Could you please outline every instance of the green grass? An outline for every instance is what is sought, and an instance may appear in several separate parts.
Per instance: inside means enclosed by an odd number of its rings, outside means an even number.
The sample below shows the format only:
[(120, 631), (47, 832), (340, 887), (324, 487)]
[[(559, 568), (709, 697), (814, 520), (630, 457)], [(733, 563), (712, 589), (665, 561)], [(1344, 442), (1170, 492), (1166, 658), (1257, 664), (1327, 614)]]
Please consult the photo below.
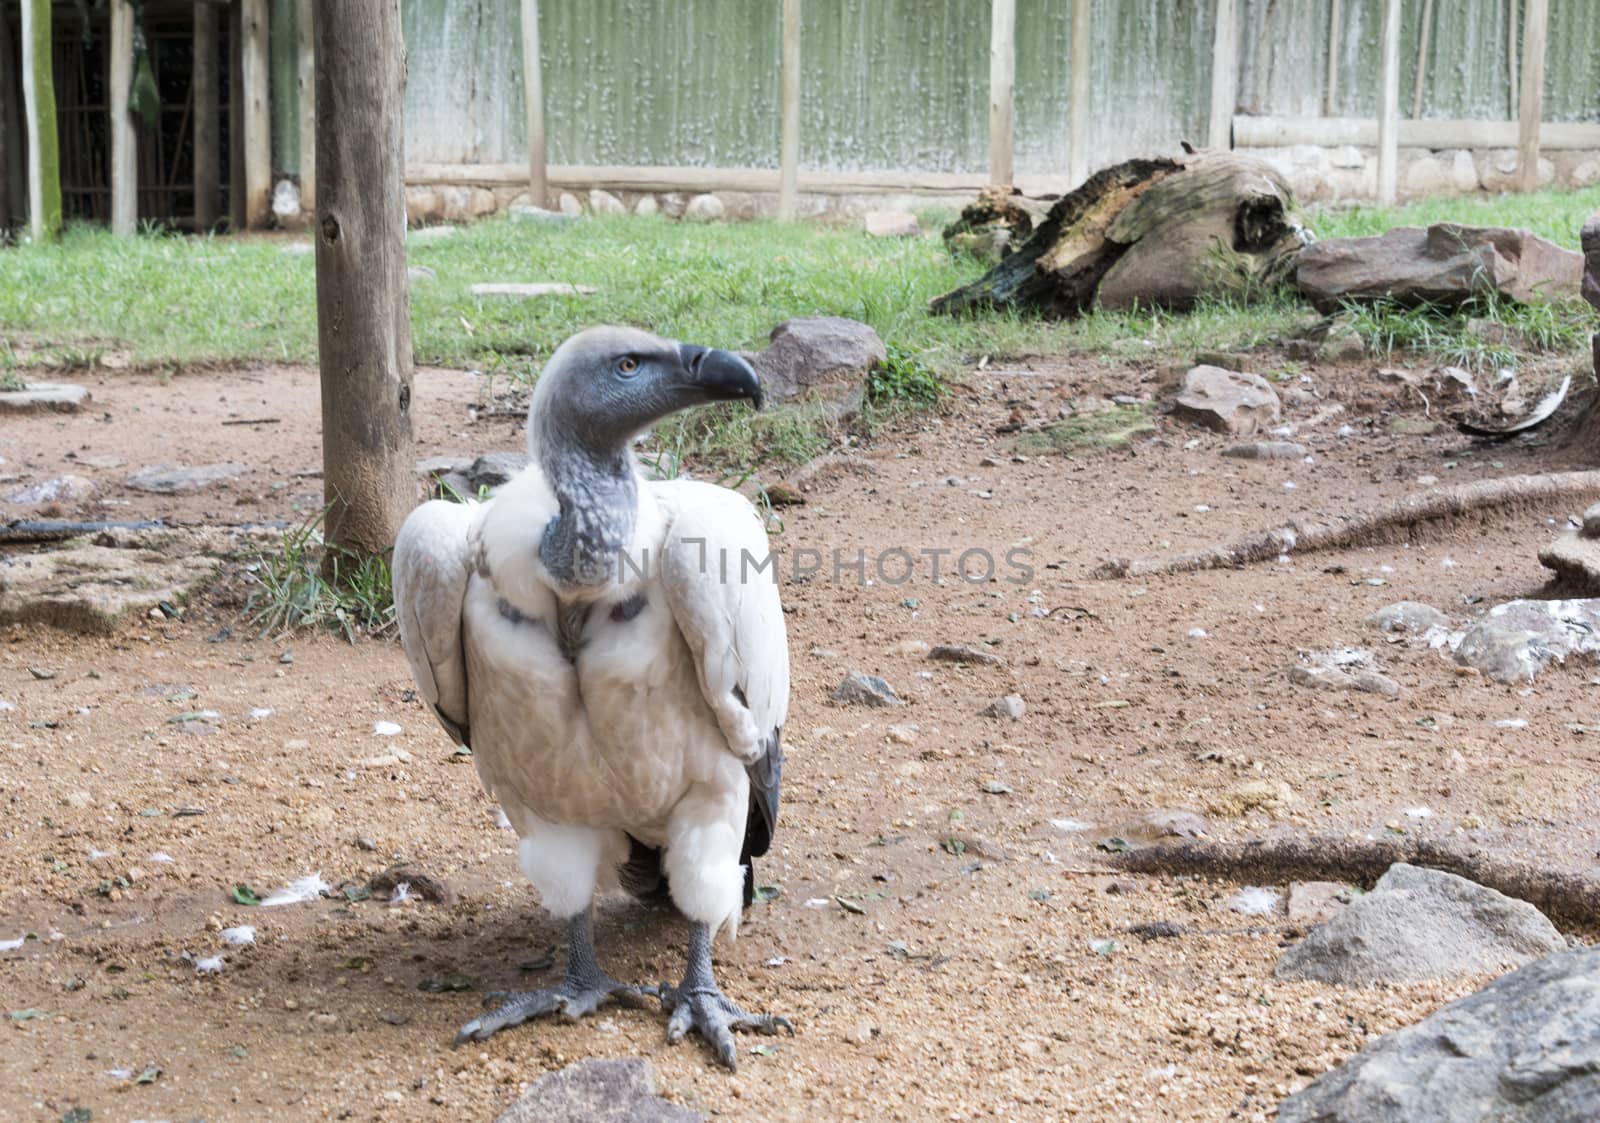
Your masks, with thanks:
[(298, 526), (284, 531), (276, 549), (259, 552), (252, 570), (258, 584), (248, 597), (243, 615), (251, 626), (258, 627), (262, 636), (308, 629), (336, 632), (353, 643), (359, 635), (380, 636), (395, 628), (391, 578), (387, 561), (381, 556), (359, 557), (325, 545), (322, 538), (323, 512), (319, 512)]
[(1423, 226), (1441, 222), (1529, 229), (1536, 234), (1569, 249), (1578, 250), (1580, 230), (1588, 217), (1600, 208), (1600, 185), (1573, 191), (1542, 191), (1523, 195), (1473, 196), (1431, 198), (1393, 208), (1380, 208), (1368, 205), (1311, 208), (1307, 217), (1318, 239), (1378, 235), (1398, 225)]

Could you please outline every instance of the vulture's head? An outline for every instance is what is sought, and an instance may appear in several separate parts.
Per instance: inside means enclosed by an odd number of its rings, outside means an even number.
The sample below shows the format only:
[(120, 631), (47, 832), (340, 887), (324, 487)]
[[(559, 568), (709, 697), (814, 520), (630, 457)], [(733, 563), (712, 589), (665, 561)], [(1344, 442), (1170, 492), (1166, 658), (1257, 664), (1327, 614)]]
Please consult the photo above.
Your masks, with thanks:
[(637, 436), (671, 413), (706, 403), (745, 399), (759, 409), (763, 397), (760, 382), (751, 365), (734, 353), (666, 339), (629, 327), (603, 326), (585, 330), (563, 342), (544, 367), (530, 405), (530, 439), (549, 446), (551, 442), (577, 444), (597, 454), (621, 451)]

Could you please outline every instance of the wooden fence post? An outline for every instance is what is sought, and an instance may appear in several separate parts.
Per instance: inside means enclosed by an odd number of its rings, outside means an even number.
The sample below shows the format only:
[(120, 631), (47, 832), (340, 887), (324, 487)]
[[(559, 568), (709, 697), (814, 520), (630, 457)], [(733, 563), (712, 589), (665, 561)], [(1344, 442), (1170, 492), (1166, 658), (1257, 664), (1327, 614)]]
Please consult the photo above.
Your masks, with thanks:
[(991, 0), (990, 112), (989, 117), (990, 143), (990, 184), (1010, 186), (1014, 180), (1014, 111), (1015, 37), (1015, 0)]
[(21, 0), (22, 61), (28, 154), (28, 182), (30, 231), (34, 242), (59, 238), (62, 222), (62, 207), (59, 168), (59, 139), (57, 129), (51, 46), (51, 0)]
[(1519, 123), (1518, 188), (1525, 192), (1537, 190), (1539, 184), (1538, 168), (1543, 98), (1546, 46), (1548, 27), (1548, 0), (1526, 0), (1522, 44), (1522, 64)]
[(535, 207), (545, 207), (548, 202), (548, 184), (545, 119), (542, 86), (542, 64), (539, 30), (538, 0), (521, 0), (521, 36), (524, 73), (527, 152), (529, 172), (529, 189)]
[(136, 233), (138, 176), (136, 134), (129, 107), (133, 68), (134, 11), (127, 0), (110, 0), (110, 35), (107, 47), (109, 53), (110, 229), (114, 235), (127, 236)]
[(385, 554), (417, 498), (411, 404), (414, 365), (408, 307), (405, 225), (403, 106), (405, 67), (399, 0), (324, 0), (313, 5), (317, 72), (319, 201), (314, 220), (318, 339), (322, 411), (326, 538), (330, 544), (366, 556)]
[(266, 228), (270, 220), (272, 179), (270, 89), (269, 17), (267, 0), (241, 0), (241, 89), (235, 91), (235, 96), (243, 99), (243, 136), (246, 225), (252, 229)]
[(315, 56), (313, 26), (313, 0), (298, 0), (298, 61), (297, 78), (300, 161), (300, 195), (302, 213), (309, 219), (315, 214), (316, 198), (316, 147)]
[(1384, 14), (1380, 94), (1378, 114), (1377, 197), (1380, 206), (1393, 206), (1397, 198), (1397, 154), (1399, 75), (1399, 50), (1401, 23), (1401, 0), (1384, 0)]
[(1236, 0), (1216, 0), (1208, 146), (1215, 149), (1225, 149), (1231, 147), (1231, 124), (1237, 101), (1237, 57), (1238, 41)]
[(1410, 115), (1413, 119), (1420, 117), (1425, 89), (1433, 12), (1433, 0), (1423, 0), (1412, 107)]
[(1323, 103), (1323, 116), (1336, 116), (1338, 108), (1338, 71), (1340, 38), (1342, 31), (1342, 10), (1341, 0), (1331, 0), (1329, 20), (1327, 74)]
[(1090, 49), (1090, 0), (1073, 0), (1070, 57), (1070, 127), (1069, 172), (1070, 186), (1076, 187), (1088, 178), (1089, 149)]
[(802, 0), (783, 0), (782, 17), (782, 37), (780, 170), (778, 216), (780, 220), (793, 220), (796, 214), (800, 121), (801, 57), (801, 30)]
[(215, 6), (207, 0), (197, 0), (193, 7), (194, 30), (193, 34), (194, 170), (195, 224), (197, 232), (210, 232), (217, 220), (221, 162), (219, 116), (217, 13)]

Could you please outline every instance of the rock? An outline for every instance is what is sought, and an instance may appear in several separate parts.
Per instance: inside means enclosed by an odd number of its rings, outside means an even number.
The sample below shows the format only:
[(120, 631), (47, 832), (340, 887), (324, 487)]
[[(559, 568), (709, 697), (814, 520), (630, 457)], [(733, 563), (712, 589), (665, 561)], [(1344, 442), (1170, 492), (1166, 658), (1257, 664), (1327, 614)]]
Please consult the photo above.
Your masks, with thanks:
[(1600, 1117), (1600, 950), (1593, 947), (1555, 953), (1505, 975), (1482, 990), (1447, 1005), (1419, 1023), (1384, 1036), (1278, 1105), (1278, 1123), (1500, 1123), (1583, 1123)]
[(1439, 224), (1429, 227), (1398, 227), (1375, 237), (1322, 240), (1304, 248), (1296, 266), (1296, 283), (1315, 306), (1325, 312), (1337, 311), (1344, 301), (1393, 300), (1402, 304), (1456, 304), (1475, 294), (1491, 290), (1506, 298), (1524, 302), (1563, 298), (1579, 291), (1583, 257), (1522, 230)]
[(653, 195), (647, 194), (638, 199), (634, 208), (634, 214), (641, 216), (650, 216), (658, 214), (660, 209), (658, 202)]
[(1223, 450), (1222, 456), (1234, 458), (1266, 460), (1291, 459), (1301, 459), (1308, 454), (1307, 446), (1298, 443), (1285, 441), (1262, 441), (1237, 444)]
[(1596, 503), (1585, 510), (1583, 517), (1581, 535), (1586, 538), (1600, 538), (1600, 503)]
[(408, 885), (411, 894), (433, 903), (450, 906), (456, 902), (457, 895), (447, 882), (441, 880), (412, 865), (403, 863), (394, 865), (375, 875), (367, 882), (367, 888), (374, 896), (387, 900), (401, 883)]
[(1375, 671), (1361, 670), (1351, 673), (1333, 667), (1297, 665), (1290, 667), (1290, 680), (1295, 684), (1309, 687), (1334, 690), (1347, 690), (1352, 689), (1364, 692), (1381, 694), (1390, 697), (1397, 697), (1400, 692), (1399, 683)]
[(236, 547), (232, 536), (218, 532), (163, 530), (114, 532), (71, 541), (60, 548), (28, 555), (26, 563), (0, 567), (0, 624), (42, 624), (79, 632), (111, 634), (125, 617), (144, 615), (164, 602), (177, 606), (218, 573), (224, 557)]
[(1448, 616), (1429, 605), (1412, 601), (1402, 601), (1384, 607), (1361, 620), (1364, 626), (1383, 632), (1404, 632), (1421, 635), (1436, 627), (1448, 628), (1451, 622)]
[(870, 371), (887, 359), (886, 346), (870, 326), (840, 317), (809, 317), (790, 320), (778, 325), (770, 334), (768, 348), (748, 357), (758, 374), (767, 395), (772, 401), (816, 404), (835, 420), (850, 416), (860, 409)]
[(0, 413), (21, 413), (54, 412), (73, 413), (80, 412), (85, 404), (91, 400), (91, 395), (87, 388), (78, 385), (44, 382), (31, 382), (24, 389), (0, 392)]
[(126, 486), (137, 491), (159, 494), (172, 494), (198, 491), (218, 483), (236, 478), (248, 471), (247, 465), (238, 463), (227, 462), (194, 467), (175, 466), (170, 464), (157, 464), (142, 469), (126, 480)]
[(493, 492), (527, 467), (529, 459), (526, 453), (501, 451), (488, 453), (474, 459), (441, 457), (418, 462), (417, 469), (419, 475), (433, 477), (441, 484), (468, 498), (476, 498), (484, 488)]
[(696, 195), (689, 200), (683, 212), (683, 218), (690, 221), (703, 222), (711, 222), (722, 218), (725, 211), (724, 203), (717, 195), (707, 193)]
[(870, 1043), (876, 1031), (875, 1027), (870, 1020), (863, 1018), (855, 1022), (844, 1034), (844, 1041), (856, 1045), (865, 1045)]
[(1015, 720), (1020, 718), (1025, 713), (1025, 702), (1019, 695), (1012, 694), (996, 699), (981, 711), (980, 716)]
[(1350, 886), (1340, 882), (1312, 881), (1291, 883), (1287, 894), (1287, 916), (1290, 921), (1305, 924), (1320, 924), (1329, 920), (1348, 903), (1352, 896)]
[(863, 220), (865, 233), (873, 237), (919, 237), (922, 232), (917, 218), (908, 212), (889, 210), (871, 210), (866, 213)]
[(1261, 376), (1202, 365), (1190, 369), (1184, 376), (1173, 410), (1176, 416), (1219, 432), (1235, 435), (1248, 435), (1280, 419), (1280, 403), (1277, 395)]
[(415, 266), (408, 266), (407, 272), (408, 282), (431, 281), (437, 279), (437, 274), (431, 267)]
[(1314, 980), (1350, 986), (1445, 980), (1512, 968), (1567, 946), (1563, 936), (1536, 907), (1451, 873), (1396, 862), (1379, 880), (1371, 892), (1358, 897), (1335, 917), (1286, 951), (1275, 970), (1275, 977), (1287, 980)]
[(807, 502), (805, 496), (793, 487), (781, 481), (776, 481), (764, 486), (764, 492), (767, 503), (774, 507), (803, 505)]
[(1451, 173), (1440, 160), (1431, 156), (1423, 156), (1409, 162), (1405, 168), (1402, 183), (1405, 193), (1414, 197), (1427, 197), (1451, 193), (1454, 187)]
[(470, 285), (469, 292), (476, 297), (494, 296), (527, 299), (551, 296), (561, 296), (565, 297), (591, 295), (597, 291), (594, 287), (563, 282), (539, 282), (535, 283), (481, 283)]
[(660, 203), (661, 212), (667, 217), (673, 219), (679, 219), (683, 217), (687, 208), (687, 203), (682, 194), (675, 192), (670, 192), (662, 196)]
[(1144, 813), (1129, 833), (1153, 839), (1166, 838), (1203, 838), (1209, 833), (1210, 825), (1204, 816), (1190, 810), (1178, 808), (1155, 810)]
[(840, 704), (876, 707), (898, 706), (903, 704), (893, 688), (882, 678), (851, 670), (832, 694), (832, 700)]
[(626, 205), (616, 196), (609, 192), (602, 189), (595, 188), (588, 191), (589, 208), (590, 212), (596, 215), (614, 216), (628, 214)]
[(583, 216), (584, 212), (582, 205), (576, 196), (568, 192), (562, 192), (558, 199), (558, 206), (561, 213), (571, 218), (578, 218)]
[(562, 226), (575, 222), (581, 215), (581, 206), (579, 215), (561, 211), (553, 211), (537, 206), (513, 206), (510, 210), (510, 216), (513, 221), (538, 223), (543, 225)]
[(932, 647), (928, 652), (927, 657), (936, 661), (991, 666), (1003, 665), (1004, 661), (1001, 657), (985, 651), (961, 645), (940, 644)]
[(1314, 359), (1323, 362), (1357, 362), (1366, 356), (1365, 342), (1352, 324), (1341, 318), (1335, 321), (1315, 348)]
[(95, 488), (93, 481), (76, 475), (65, 474), (12, 490), (4, 496), (4, 502), (22, 505), (33, 505), (57, 502), (75, 502), (87, 499), (93, 495)]
[(270, 206), (273, 214), (281, 225), (288, 224), (302, 217), (301, 195), (299, 187), (292, 181), (286, 179), (277, 181), (272, 191)]
[(1260, 779), (1246, 782), (1213, 799), (1209, 806), (1214, 814), (1230, 817), (1239, 817), (1253, 810), (1273, 811), (1295, 802), (1297, 798), (1287, 784)]
[(589, 1059), (541, 1077), (497, 1119), (495, 1123), (696, 1123), (704, 1118), (699, 1112), (661, 1099), (655, 1095), (655, 1077), (649, 1062), (641, 1058)]
[(1600, 599), (1570, 599), (1566, 600), (1520, 600), (1498, 605), (1466, 630), (1454, 652), (1457, 663), (1473, 666), (1500, 682), (1528, 682), (1551, 661), (1563, 662), (1569, 654), (1600, 655)]

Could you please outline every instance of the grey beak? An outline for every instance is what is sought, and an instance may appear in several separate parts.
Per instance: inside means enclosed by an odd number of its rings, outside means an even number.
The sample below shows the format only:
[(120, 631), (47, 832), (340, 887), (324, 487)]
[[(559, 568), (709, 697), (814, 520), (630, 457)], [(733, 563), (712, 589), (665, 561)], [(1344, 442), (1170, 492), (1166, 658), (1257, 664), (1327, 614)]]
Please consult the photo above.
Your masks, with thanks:
[(679, 352), (689, 385), (699, 390), (710, 401), (749, 400), (755, 409), (760, 410), (763, 400), (762, 389), (758, 376), (749, 363), (738, 355), (726, 350), (710, 349), (690, 344), (680, 344)]

